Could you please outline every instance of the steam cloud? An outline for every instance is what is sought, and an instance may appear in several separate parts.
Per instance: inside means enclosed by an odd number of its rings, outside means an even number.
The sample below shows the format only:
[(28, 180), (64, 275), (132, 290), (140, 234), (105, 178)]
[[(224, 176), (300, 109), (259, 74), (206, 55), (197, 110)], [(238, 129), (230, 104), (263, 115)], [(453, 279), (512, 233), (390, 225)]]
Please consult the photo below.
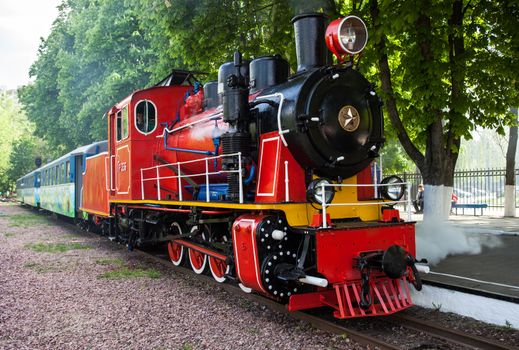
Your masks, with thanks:
[(214, 127), (214, 121), (210, 121), (210, 122), (212, 126), (210, 127), (200, 127), (196, 128), (196, 130), (191, 133), (191, 136), (194, 140), (199, 141), (206, 140), (204, 139), (211, 138), (220, 137), (222, 134), (226, 132), (228, 128), (223, 125), (222, 126), (219, 122), (218, 127)]
[(439, 222), (421, 222), (416, 225), (416, 239), (417, 259), (426, 258), (431, 265), (435, 265), (443, 259), (450, 255), (465, 254), (473, 255), (481, 253), (483, 247), (493, 248), (501, 246), (502, 242), (498, 236), (491, 234), (483, 234), (484, 229), (479, 233), (470, 232), (466, 229), (452, 225), (447, 222), (437, 223)]

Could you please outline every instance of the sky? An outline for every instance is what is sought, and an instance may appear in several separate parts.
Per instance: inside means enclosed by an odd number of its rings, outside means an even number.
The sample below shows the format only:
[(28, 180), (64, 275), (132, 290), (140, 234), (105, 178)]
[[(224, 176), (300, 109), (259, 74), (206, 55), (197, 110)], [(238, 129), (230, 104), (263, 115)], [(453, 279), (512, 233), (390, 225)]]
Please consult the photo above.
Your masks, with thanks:
[(14, 89), (29, 82), (29, 69), (31, 65), (37, 58), (37, 52), (40, 42), (40, 37), (46, 38), (50, 32), (52, 24), (58, 14), (57, 6), (61, 3), (61, 0), (0, 0), (0, 89)]

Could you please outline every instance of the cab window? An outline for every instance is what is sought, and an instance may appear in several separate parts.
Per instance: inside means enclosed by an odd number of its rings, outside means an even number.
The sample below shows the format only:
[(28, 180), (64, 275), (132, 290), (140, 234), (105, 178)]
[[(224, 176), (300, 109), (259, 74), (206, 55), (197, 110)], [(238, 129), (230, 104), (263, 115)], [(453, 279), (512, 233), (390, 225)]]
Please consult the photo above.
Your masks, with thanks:
[(123, 126), (122, 127), (122, 138), (125, 139), (128, 137), (128, 106), (125, 106), (122, 111)]
[(157, 113), (155, 105), (151, 101), (147, 100), (142, 101), (138, 102), (135, 108), (135, 126), (139, 132), (146, 134), (150, 133), (156, 129), (157, 123)]
[(122, 139), (122, 114), (120, 110), (116, 115), (116, 139), (117, 141), (121, 141)]
[(128, 106), (124, 106), (116, 115), (116, 141), (120, 141), (127, 138), (128, 136)]

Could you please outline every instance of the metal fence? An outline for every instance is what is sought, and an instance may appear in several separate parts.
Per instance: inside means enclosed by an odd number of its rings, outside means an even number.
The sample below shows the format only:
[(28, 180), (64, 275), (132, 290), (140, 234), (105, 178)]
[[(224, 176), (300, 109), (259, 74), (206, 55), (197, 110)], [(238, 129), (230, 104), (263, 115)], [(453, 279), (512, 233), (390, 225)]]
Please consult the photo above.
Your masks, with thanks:
[[(453, 192), (458, 198), (458, 203), (477, 204), (487, 204), (488, 208), (483, 210), (485, 214), (497, 214), (503, 211), (504, 205), (505, 175), (505, 169), (479, 169), (475, 170), (461, 170), (455, 171)], [(413, 199), (415, 198), (418, 184), (423, 183), (422, 177), (420, 173), (402, 173), (397, 175), (405, 182), (409, 182), (412, 184), (411, 195)], [(516, 208), (519, 208), (519, 186), (516, 186)], [(516, 184), (519, 184), (519, 169), (515, 169)]]

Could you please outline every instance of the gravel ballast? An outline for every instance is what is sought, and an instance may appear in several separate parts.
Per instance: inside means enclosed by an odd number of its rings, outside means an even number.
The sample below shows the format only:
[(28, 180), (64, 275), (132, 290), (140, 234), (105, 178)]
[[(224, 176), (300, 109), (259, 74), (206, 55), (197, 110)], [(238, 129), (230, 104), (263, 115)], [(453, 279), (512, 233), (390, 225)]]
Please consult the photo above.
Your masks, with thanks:
[[(13, 217), (37, 215), (33, 211), (14, 205), (2, 205), (0, 223), (4, 229), (0, 236), (0, 349), (143, 349), (297, 349), (362, 348), (345, 337), (336, 336), (313, 328), (306, 324), (271, 311), (262, 306), (222, 291), (218, 292), (201, 282), (152, 262), (143, 261), (143, 257), (130, 253), (123, 247), (91, 234), (82, 233), (78, 230), (40, 215), (36, 222), (31, 221), (25, 226), (13, 221)], [(139, 277), (103, 278), (107, 272), (122, 269), (152, 272), (152, 277)], [(56, 247), (57, 244), (79, 248), (58, 252), (41, 252), (47, 247)]]
[[(4, 205), (0, 206), (0, 224), (4, 228), (0, 233), (0, 349), (272, 349), (365, 349), (345, 336), (339, 336), (318, 330), (307, 324), (270, 310), (264, 306), (207, 284), (194, 275), (165, 267), (138, 254), (128, 252), (125, 248), (96, 235), (83, 232), (76, 228), (17, 205)], [(454, 315), (413, 307), (410, 314), (440, 322), (461, 330), (467, 330), (515, 345), (519, 336), (517, 331), (487, 325)], [(405, 348), (451, 348), (442, 341), (399, 327), (391, 327), (384, 332), (377, 326), (378, 320), (377, 319), (352, 320), (344, 323), (351, 327), (365, 330), (375, 328), (385, 334), (384, 339)]]

